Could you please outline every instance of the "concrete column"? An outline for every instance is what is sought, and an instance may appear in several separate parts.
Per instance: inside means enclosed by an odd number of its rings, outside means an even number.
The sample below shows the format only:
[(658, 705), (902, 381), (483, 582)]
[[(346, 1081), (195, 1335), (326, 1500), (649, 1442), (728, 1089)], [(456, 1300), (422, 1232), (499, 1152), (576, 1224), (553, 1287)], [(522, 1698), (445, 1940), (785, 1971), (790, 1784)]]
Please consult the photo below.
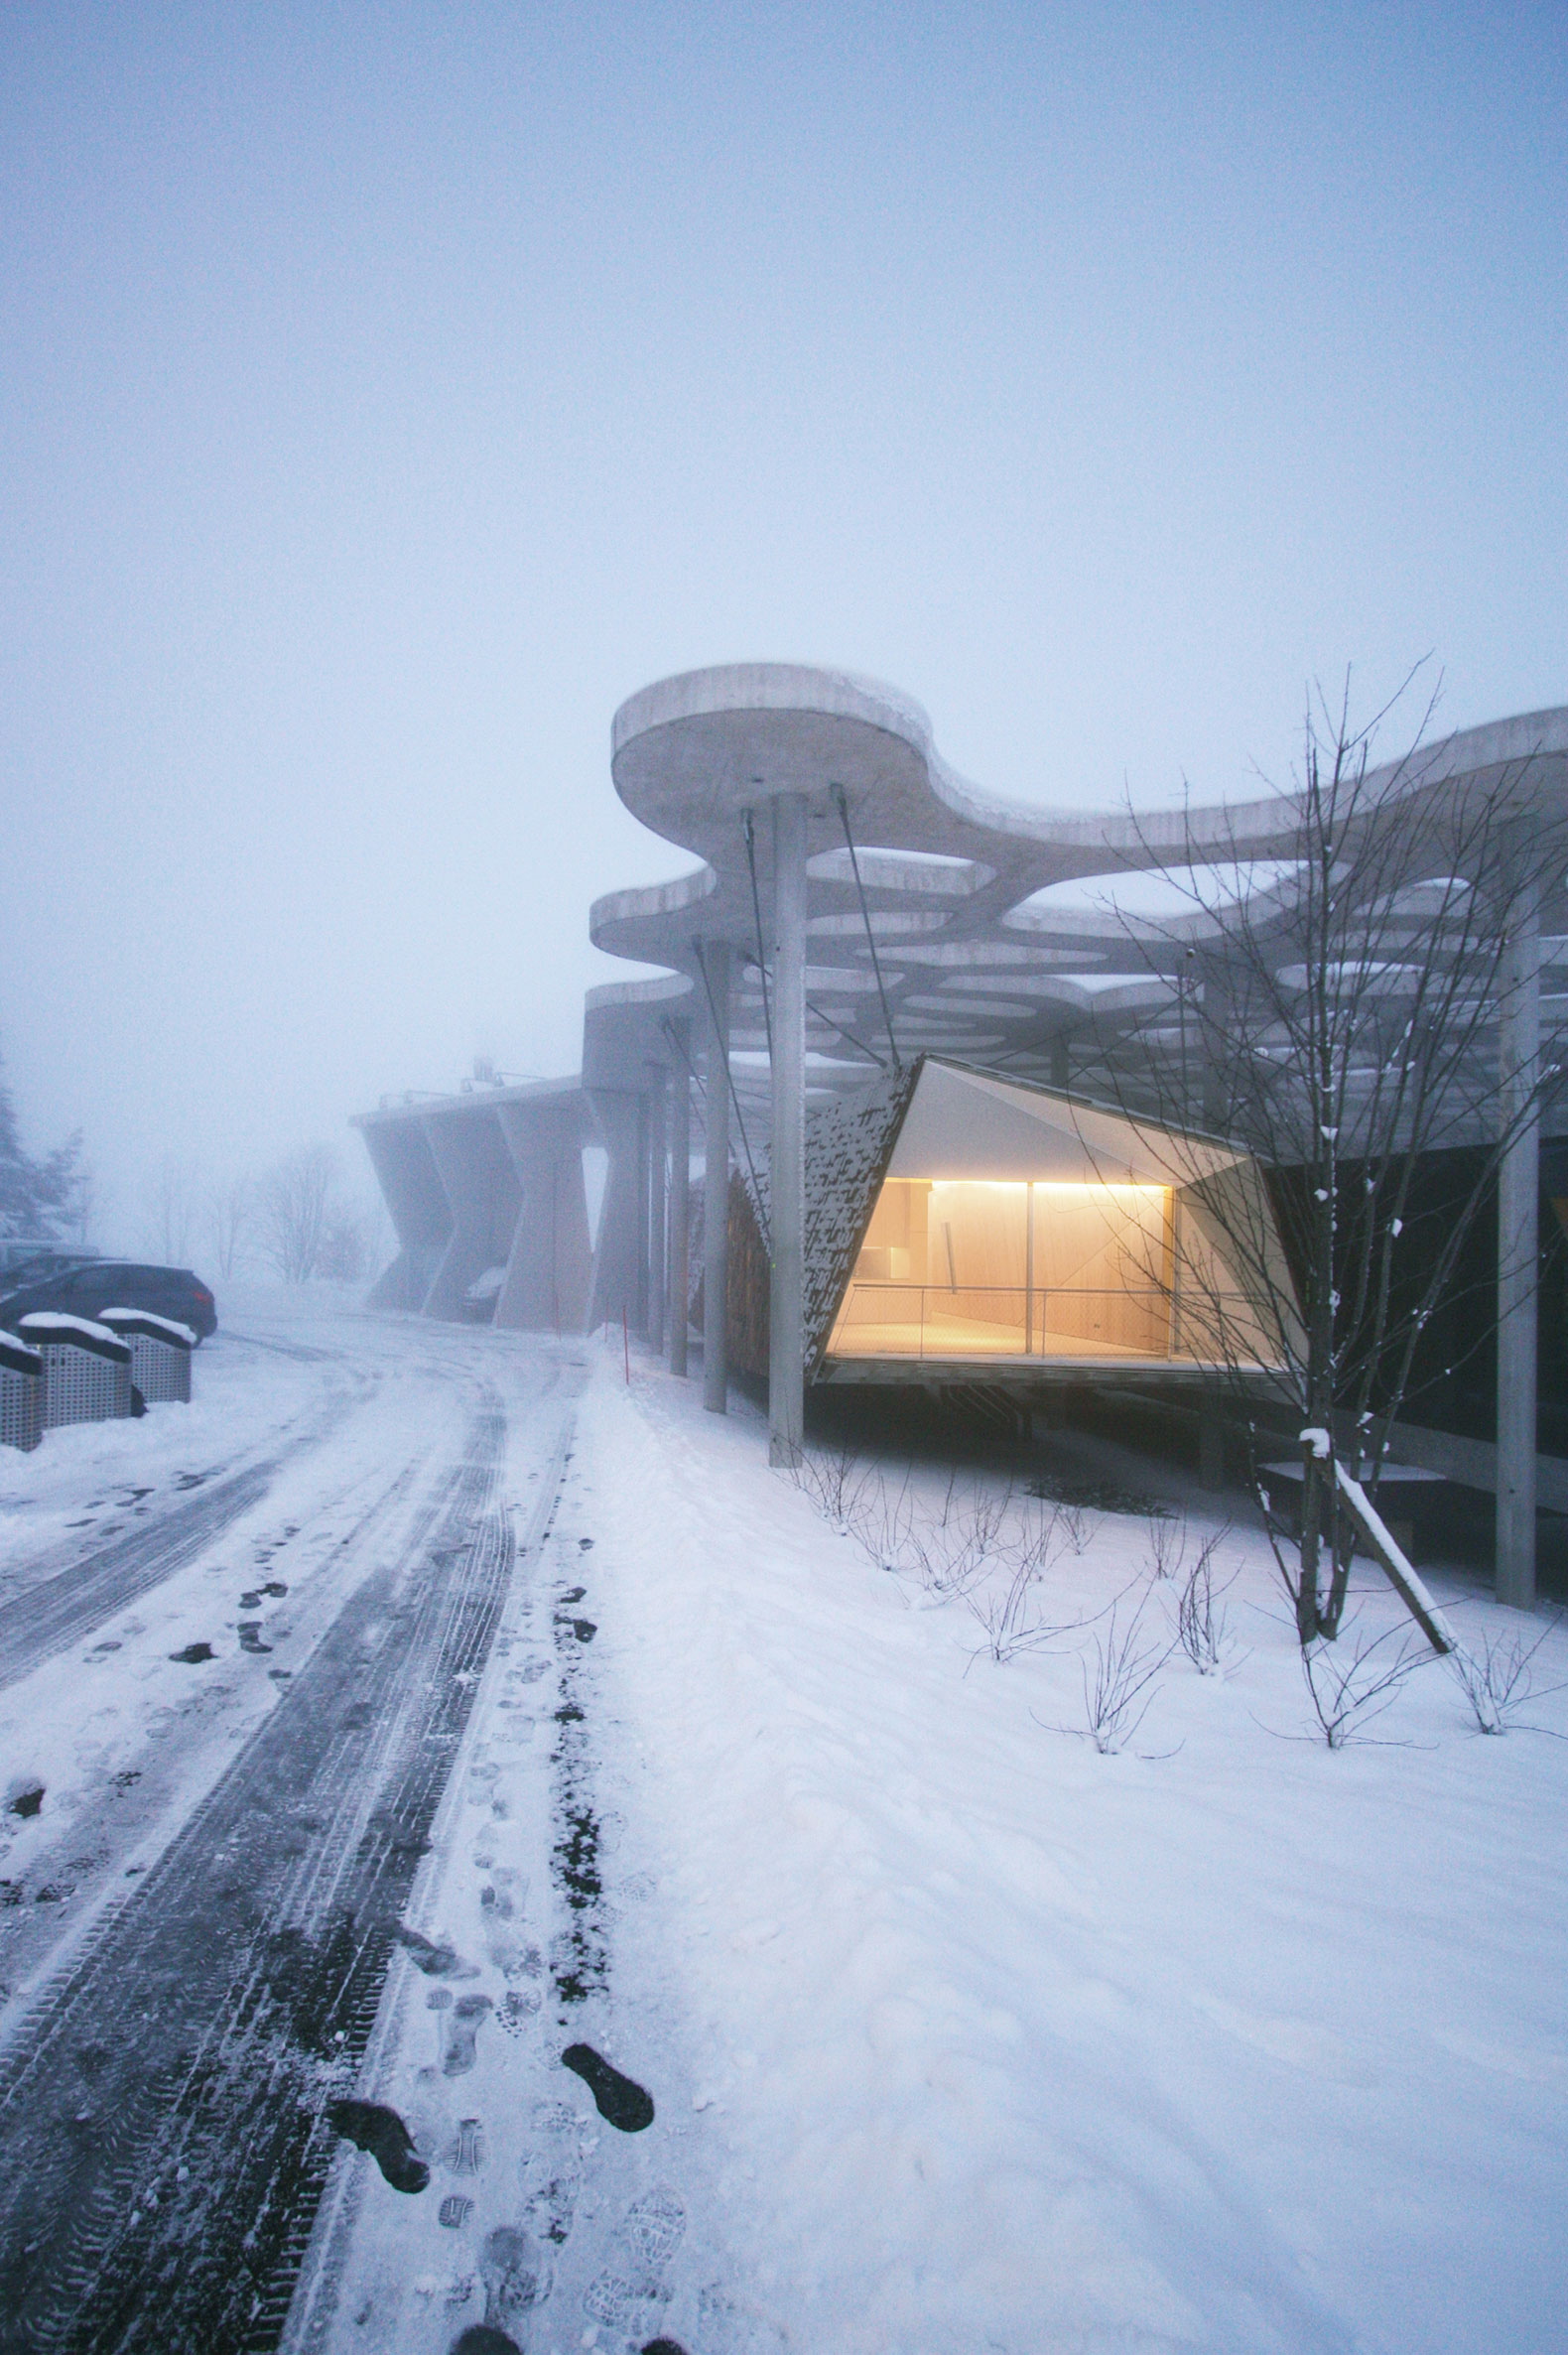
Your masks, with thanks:
[(806, 801), (801, 794), (779, 794), (772, 802), (774, 864), (774, 961), (771, 1150), (769, 1199), (771, 1237), (769, 1399), (769, 1461), (793, 1469), (801, 1460), (804, 1432), (804, 1343), (805, 1111)]
[(704, 1376), (705, 1408), (724, 1414), (727, 1403), (727, 1342), (726, 1335), (729, 1136), (729, 1089), (728, 1054), (730, 950), (727, 942), (716, 940), (704, 944), (706, 1039), (706, 1172), (705, 1177)]
[(663, 1351), (666, 1286), (666, 1158), (665, 1137), (666, 1076), (662, 1065), (652, 1072), (649, 1102), (649, 1342), (655, 1353)]
[(649, 1103), (646, 1095), (639, 1094), (636, 1099), (636, 1248), (635, 1287), (632, 1323), (637, 1332), (647, 1335), (649, 1327), (649, 1149), (650, 1137)]
[(1500, 1126), (1514, 1131), (1503, 1152), (1498, 1175), (1498, 1237), (1499, 1241), (1496, 1589), (1498, 1601), (1524, 1610), (1533, 1609), (1536, 1593), (1537, 1294), (1538, 1262), (1539, 1113), (1533, 1099), (1540, 1071), (1539, 891), (1532, 883), (1509, 908), (1509, 935), (1500, 974)]
[(1233, 1123), (1233, 1109), (1228, 1100), (1228, 1077), (1224, 1045), (1234, 1013), (1234, 995), (1229, 975), (1221, 967), (1210, 967), (1204, 972), (1202, 1017), (1200, 1026), (1201, 1080), (1201, 1114), (1203, 1125), (1214, 1133), (1224, 1133)]
[(683, 1018), (671, 1025), (676, 1039), (676, 1058), (670, 1078), (670, 1188), (668, 1226), (669, 1364), (672, 1374), (684, 1378), (687, 1374), (690, 1277), (689, 1266), (691, 1120), (690, 1076), (687, 1063), (691, 1024)]

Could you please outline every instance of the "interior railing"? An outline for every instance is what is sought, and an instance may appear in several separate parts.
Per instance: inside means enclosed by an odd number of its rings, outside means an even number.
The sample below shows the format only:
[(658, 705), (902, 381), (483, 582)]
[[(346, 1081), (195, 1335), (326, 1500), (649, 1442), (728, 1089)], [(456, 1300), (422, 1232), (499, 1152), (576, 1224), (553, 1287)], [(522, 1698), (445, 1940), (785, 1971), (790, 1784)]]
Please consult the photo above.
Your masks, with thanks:
[(1184, 1304), (1164, 1287), (951, 1286), (852, 1278), (829, 1346), (837, 1355), (938, 1358), (1123, 1356), (1163, 1361), (1216, 1355), (1213, 1342), (1227, 1314), (1227, 1302), (1205, 1299)]

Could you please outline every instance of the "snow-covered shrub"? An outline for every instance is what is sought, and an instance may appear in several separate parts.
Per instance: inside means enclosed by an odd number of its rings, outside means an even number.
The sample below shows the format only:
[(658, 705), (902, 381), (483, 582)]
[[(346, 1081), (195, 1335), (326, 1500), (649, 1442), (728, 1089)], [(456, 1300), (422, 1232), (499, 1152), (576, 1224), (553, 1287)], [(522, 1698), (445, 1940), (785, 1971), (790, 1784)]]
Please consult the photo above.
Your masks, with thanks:
[(1436, 1655), (1397, 1626), (1372, 1638), (1355, 1637), (1353, 1623), (1347, 1623), (1336, 1640), (1320, 1637), (1300, 1649), (1302, 1672), (1319, 1730), (1330, 1749), (1339, 1749), (1369, 1738), (1366, 1729), (1392, 1705), (1408, 1678)]
[(1174, 1515), (1155, 1509), (1148, 1514), (1148, 1533), (1153, 1576), (1156, 1581), (1174, 1580), (1180, 1574), (1186, 1553), (1187, 1527), (1185, 1512)]
[(1537, 1684), (1534, 1666), (1536, 1654), (1560, 1622), (1553, 1620), (1530, 1640), (1520, 1634), (1483, 1637), (1479, 1652), (1459, 1644), (1447, 1660), (1473, 1710), (1481, 1733), (1500, 1737), (1515, 1724), (1522, 1730), (1553, 1732), (1550, 1728), (1525, 1725), (1518, 1713), (1529, 1704), (1566, 1688), (1563, 1679), (1548, 1685)]
[(1081, 1662), (1087, 1732), (1102, 1755), (1112, 1755), (1123, 1749), (1140, 1727), (1158, 1689), (1154, 1682), (1175, 1647), (1146, 1636), (1143, 1624), (1150, 1589), (1145, 1587), (1129, 1617), (1118, 1618), (1126, 1596), (1119, 1596), (1111, 1606), (1106, 1635), (1095, 1638), (1093, 1671), (1087, 1654)]
[(1213, 1572), (1214, 1555), (1228, 1529), (1221, 1529), (1207, 1540), (1188, 1571), (1178, 1604), (1178, 1642), (1200, 1674), (1211, 1675), (1219, 1672), (1232, 1645), (1222, 1597), (1235, 1581), (1235, 1574), (1216, 1588)]
[(1068, 1632), (1068, 1626), (1048, 1625), (1039, 1618), (1032, 1592), (1063, 1545), (1074, 1546), (1074, 1533), (1067, 1525), (1069, 1510), (1059, 1506), (1032, 1510), (1026, 1498), (1016, 1538), (1000, 1549), (1010, 1569), (1007, 1584), (1003, 1589), (966, 1596), (967, 1604), (986, 1635), (984, 1648), (1000, 1664), (1021, 1650), (1038, 1649)]

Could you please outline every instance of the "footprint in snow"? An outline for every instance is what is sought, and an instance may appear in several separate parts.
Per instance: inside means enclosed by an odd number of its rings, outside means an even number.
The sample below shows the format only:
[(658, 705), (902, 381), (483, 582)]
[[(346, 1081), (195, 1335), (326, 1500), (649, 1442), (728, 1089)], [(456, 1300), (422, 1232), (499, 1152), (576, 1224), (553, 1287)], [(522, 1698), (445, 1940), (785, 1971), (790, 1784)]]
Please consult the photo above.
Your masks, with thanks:
[(476, 2037), (479, 2027), (492, 2008), (491, 1998), (475, 1994), (457, 1999), (448, 2022), (448, 2042), (442, 2072), (450, 2078), (466, 2073), (474, 2066)]
[(562, 2062), (585, 2081), (602, 2118), (618, 2130), (628, 2134), (642, 2132), (653, 2122), (656, 2107), (645, 2089), (613, 2067), (590, 2045), (576, 2042), (562, 2053)]
[(335, 2099), (327, 2108), (327, 2121), (336, 2132), (375, 2159), (384, 2178), (393, 2189), (410, 2194), (422, 2192), (430, 2180), (430, 2168), (416, 2156), (411, 2136), (397, 2112), (384, 2105), (351, 2098)]
[(683, 2202), (673, 2190), (656, 2186), (639, 2197), (628, 2212), (625, 2228), (626, 2236), (648, 2266), (661, 2269), (680, 2245), (686, 2226), (686, 2210)]
[(241, 1621), (236, 1626), (241, 1649), (249, 1654), (270, 1653), (273, 1647), (261, 1641), (260, 1621)]
[(498, 2026), (507, 2033), (514, 2036), (522, 2033), (530, 2021), (541, 2010), (541, 1999), (538, 1989), (519, 1989), (508, 1990), (496, 2015)]
[(215, 1657), (211, 1644), (206, 1641), (194, 1641), (168, 1657), (174, 1662), (181, 1664), (199, 1664)]
[(476, 1967), (464, 1961), (450, 1944), (434, 1942), (415, 1930), (399, 1925), (393, 1933), (417, 1968), (426, 1976), (438, 1979), (466, 1979), (477, 1975)]
[(449, 2355), (521, 2355), (521, 2349), (508, 2334), (487, 2324), (467, 2326), (454, 2342)]
[(554, 2282), (553, 2268), (524, 2232), (504, 2226), (491, 2230), (484, 2243), (479, 2266), (486, 2292), (486, 2323), (492, 2327), (503, 2327), (548, 2297)]
[(525, 2192), (525, 2211), (529, 2222), (540, 2238), (560, 2249), (570, 2237), (582, 2183), (582, 2168), (570, 2156), (558, 2159), (546, 2172), (541, 2167), (542, 2179), (530, 2183), (530, 2174), (540, 2162), (522, 2161)]

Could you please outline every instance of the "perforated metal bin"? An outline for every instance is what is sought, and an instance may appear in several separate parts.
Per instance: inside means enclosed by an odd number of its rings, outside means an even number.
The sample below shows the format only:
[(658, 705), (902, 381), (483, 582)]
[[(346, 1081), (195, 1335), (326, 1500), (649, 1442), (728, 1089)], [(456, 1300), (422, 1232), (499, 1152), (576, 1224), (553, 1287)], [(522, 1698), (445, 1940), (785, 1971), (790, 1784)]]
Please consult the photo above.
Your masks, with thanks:
[(44, 1427), (48, 1429), (80, 1422), (129, 1417), (133, 1411), (130, 1346), (103, 1326), (59, 1312), (37, 1311), (19, 1320), (21, 1337), (41, 1353), (44, 1369)]
[(131, 1379), (147, 1404), (175, 1401), (188, 1403), (192, 1394), (191, 1361), (198, 1338), (189, 1327), (142, 1310), (112, 1307), (102, 1310), (97, 1321), (129, 1346), (131, 1353)]
[(28, 1451), (38, 1446), (44, 1429), (44, 1366), (41, 1354), (16, 1336), (0, 1332), (0, 1444)]

